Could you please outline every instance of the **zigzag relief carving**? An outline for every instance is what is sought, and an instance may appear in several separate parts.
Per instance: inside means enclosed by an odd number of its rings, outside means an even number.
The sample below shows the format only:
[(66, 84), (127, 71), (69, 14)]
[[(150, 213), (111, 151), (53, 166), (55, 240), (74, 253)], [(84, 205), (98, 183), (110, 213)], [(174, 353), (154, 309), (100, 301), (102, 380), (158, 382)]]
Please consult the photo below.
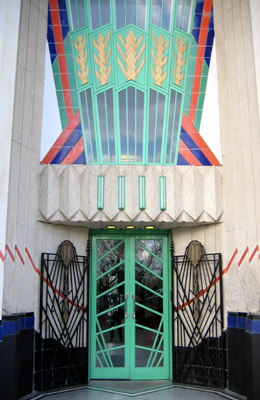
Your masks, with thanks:
[[(181, 166), (171, 167), (149, 166), (127, 166), (113, 165), (104, 167), (100, 166), (80, 165), (76, 166), (41, 165), (40, 196), (39, 208), (40, 220), (71, 225), (80, 225), (92, 227), (105, 227), (108, 221), (120, 222), (118, 226), (125, 223), (135, 222), (138, 227), (148, 222), (152, 222), (159, 227), (170, 227), (179, 226), (184, 223), (193, 225), (219, 222), (223, 213), (222, 194), (222, 172), (221, 167), (207, 167)], [(146, 184), (146, 206), (144, 211), (139, 209), (138, 176), (144, 176)], [(125, 176), (125, 210), (118, 210), (118, 176)], [(98, 187), (97, 182), (100, 175), (105, 175), (104, 200), (104, 206), (103, 210), (98, 210), (97, 205)], [(166, 176), (166, 186), (167, 206), (165, 211), (160, 209), (159, 177)]]

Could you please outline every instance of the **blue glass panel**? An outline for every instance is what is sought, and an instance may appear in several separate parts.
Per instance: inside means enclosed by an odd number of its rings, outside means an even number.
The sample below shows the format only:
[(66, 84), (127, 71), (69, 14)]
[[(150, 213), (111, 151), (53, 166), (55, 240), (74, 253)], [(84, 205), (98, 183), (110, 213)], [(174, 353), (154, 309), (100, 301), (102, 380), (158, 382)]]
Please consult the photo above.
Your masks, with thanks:
[(131, 24), (136, 25), (136, 0), (127, 0), (126, 5), (126, 25)]
[(62, 10), (66, 10), (66, 0), (58, 0), (59, 9)]
[(199, 13), (202, 14), (204, 5), (204, 0), (197, 0), (196, 8), (195, 9), (195, 13)]
[(135, 112), (136, 108), (135, 99), (135, 90), (133, 87), (129, 87), (127, 90), (128, 104), (128, 127), (129, 147), (129, 153), (128, 151), (129, 157), (129, 161), (133, 162), (134, 160), (135, 162)]
[(199, 29), (201, 25), (202, 14), (195, 14), (194, 17), (193, 24), (193, 28), (195, 29)]
[(137, 5), (137, 26), (145, 30), (146, 28), (147, 11), (146, 0), (138, 0)]
[(48, 25), (47, 32), (47, 37), (48, 43), (55, 43), (55, 41), (53, 29), (52, 25)]
[(141, 162), (143, 158), (143, 130), (144, 110), (144, 93), (141, 91), (137, 90), (137, 98), (136, 119), (136, 129), (137, 127), (136, 136), (136, 160), (137, 162)]
[(121, 159), (122, 161), (126, 161), (128, 159), (124, 156), (127, 156), (127, 140), (126, 121), (126, 90), (122, 90), (124, 91), (119, 92), (118, 97), (119, 95), (119, 113), (120, 131), (121, 151)]
[(124, 0), (116, 0), (116, 28), (119, 29), (125, 26), (125, 5)]
[(110, 22), (110, 2), (107, 0), (89, 0), (90, 5), (91, 21), (91, 25), (93, 30)]
[(152, 0), (152, 24), (157, 25), (155, 26), (160, 26), (161, 20), (162, 4), (162, 0)]
[(161, 157), (161, 149), (163, 128), (164, 114), (165, 96), (153, 90), (150, 90), (149, 118), (149, 126), (148, 149), (148, 162), (151, 163), (153, 162), (160, 163)]

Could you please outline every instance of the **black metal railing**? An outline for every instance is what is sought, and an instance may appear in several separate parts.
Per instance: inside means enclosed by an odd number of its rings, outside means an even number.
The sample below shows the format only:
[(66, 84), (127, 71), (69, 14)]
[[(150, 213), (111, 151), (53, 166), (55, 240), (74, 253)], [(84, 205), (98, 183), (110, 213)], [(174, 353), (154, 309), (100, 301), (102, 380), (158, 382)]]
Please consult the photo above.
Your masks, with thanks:
[[(87, 383), (88, 377), (88, 299), (87, 297), (89, 257), (77, 256), (75, 248), (70, 241), (64, 241), (59, 247), (56, 254), (43, 253), (41, 260), (40, 317), (40, 330), (36, 348), (36, 389), (41, 390), (45, 390), (65, 386)], [(87, 248), (89, 254), (89, 245)]]
[(173, 306), (173, 378), (175, 382), (194, 384), (217, 387), (223, 387), (226, 385), (225, 368), (225, 359), (223, 327), (222, 282), (221, 254), (206, 254), (203, 246), (198, 241), (193, 241), (187, 246), (185, 255), (181, 256), (175, 256), (172, 250)]

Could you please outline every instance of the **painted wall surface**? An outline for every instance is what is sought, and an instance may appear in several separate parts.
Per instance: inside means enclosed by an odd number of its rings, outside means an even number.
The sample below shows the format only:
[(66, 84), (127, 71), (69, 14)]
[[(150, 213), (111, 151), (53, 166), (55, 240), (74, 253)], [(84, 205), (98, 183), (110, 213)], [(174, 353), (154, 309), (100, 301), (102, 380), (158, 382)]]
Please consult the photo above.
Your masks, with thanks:
[(0, 145), (1, 150), (0, 163), (0, 180), (1, 184), (0, 197), (0, 319), (1, 321), (2, 309), (3, 272), (5, 256), (6, 230), (9, 180), (10, 156), (13, 117), (14, 93), (16, 74), (17, 49), (18, 41), (18, 34), (20, 14), (20, 0), (4, 0), (0, 2), (0, 58), (1, 62), (0, 77), (0, 98), (1, 120)]

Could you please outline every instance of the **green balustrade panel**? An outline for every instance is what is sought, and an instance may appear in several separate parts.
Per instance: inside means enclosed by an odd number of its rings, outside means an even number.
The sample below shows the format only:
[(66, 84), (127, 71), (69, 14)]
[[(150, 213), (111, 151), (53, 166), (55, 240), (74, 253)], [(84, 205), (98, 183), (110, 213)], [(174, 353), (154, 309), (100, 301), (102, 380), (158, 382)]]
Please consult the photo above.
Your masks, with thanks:
[[(191, 72), (187, 70), (190, 51), (191, 31), (195, 3), (191, 0), (151, 0), (110, 0), (67, 0), (70, 16), (71, 42), (74, 70), (87, 164), (144, 164), (173, 165), (177, 163), (177, 159), (187, 77)], [(186, 95), (185, 107), (190, 99)]]

